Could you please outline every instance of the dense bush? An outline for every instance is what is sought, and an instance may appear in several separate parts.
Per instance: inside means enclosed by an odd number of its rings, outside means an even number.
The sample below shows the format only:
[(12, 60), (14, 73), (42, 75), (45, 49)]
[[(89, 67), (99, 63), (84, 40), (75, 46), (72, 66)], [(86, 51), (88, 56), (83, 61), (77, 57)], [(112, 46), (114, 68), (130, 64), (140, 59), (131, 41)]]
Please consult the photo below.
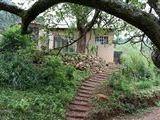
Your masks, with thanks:
[(33, 43), (29, 40), (31, 40), (29, 36), (22, 36), (20, 33), (19, 28), (13, 27), (5, 32), (4, 35), (0, 41), (0, 45), (2, 49), (0, 53), (0, 84), (1, 88), (0, 93), (0, 112), (1, 120), (11, 119), (20, 120), (24, 119), (27, 120), (60, 120), (64, 119), (65, 109), (67, 104), (73, 97), (75, 93), (76, 87), (80, 82), (83, 79), (89, 75), (87, 71), (79, 71), (70, 65), (64, 65), (60, 57), (55, 56), (51, 55), (47, 55), (45, 52), (37, 50)]
[(121, 90), (124, 92), (129, 93), (127, 94), (135, 93), (135, 94), (140, 92), (142, 90), (146, 89), (150, 89), (151, 87), (158, 86), (160, 85), (160, 77), (158, 73), (159, 73), (155, 66), (154, 65), (149, 58), (148, 60), (143, 56), (142, 56), (140, 52), (135, 50), (131, 50), (133, 51), (127, 53), (122, 56), (122, 63), (123, 65), (120, 70), (116, 73), (114, 73), (109, 81), (109, 86), (113, 88), (115, 89), (113, 90)]
[[(131, 113), (136, 111), (136, 110), (155, 105), (158, 100), (159, 100), (160, 96), (159, 91), (160, 93), (160, 77), (159, 72), (149, 58), (148, 61), (139, 51), (131, 49), (130, 49), (125, 53), (123, 54), (122, 59), (122, 63), (121, 67), (118, 72), (113, 73), (113, 74), (108, 81), (106, 81), (104, 86), (105, 90), (101, 90), (100, 92), (104, 91), (104, 93), (108, 96), (106, 101), (100, 101), (95, 98), (93, 101), (96, 105), (97, 107), (96, 111), (93, 115), (92, 117), (95, 115), (96, 120), (103, 119), (101, 118), (117, 115), (115, 114), (126, 113)], [(98, 119), (98, 116), (102, 116), (103, 117)]]
[(20, 49), (25, 49), (26, 47), (31, 45), (32, 44), (31, 37), (28, 35), (23, 35), (23, 36), (21, 35), (20, 26), (12, 26), (11, 29), (7, 29), (3, 34), (3, 36), (1, 40), (0, 41), (0, 51), (5, 51), (14, 52)]

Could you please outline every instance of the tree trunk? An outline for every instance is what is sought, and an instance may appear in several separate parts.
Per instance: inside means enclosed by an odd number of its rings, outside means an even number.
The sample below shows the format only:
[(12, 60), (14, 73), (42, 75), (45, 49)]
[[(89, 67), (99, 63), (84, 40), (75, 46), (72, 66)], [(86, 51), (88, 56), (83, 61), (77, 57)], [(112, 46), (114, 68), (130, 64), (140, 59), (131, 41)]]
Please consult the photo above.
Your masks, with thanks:
[(79, 37), (83, 36), (77, 43), (77, 53), (85, 53), (86, 47), (86, 35), (84, 35), (84, 30), (78, 30), (78, 32), (79, 36), (77, 37)]
[(156, 67), (158, 67), (160, 70), (160, 51), (157, 49), (156, 49), (152, 52), (151, 56), (152, 60)]

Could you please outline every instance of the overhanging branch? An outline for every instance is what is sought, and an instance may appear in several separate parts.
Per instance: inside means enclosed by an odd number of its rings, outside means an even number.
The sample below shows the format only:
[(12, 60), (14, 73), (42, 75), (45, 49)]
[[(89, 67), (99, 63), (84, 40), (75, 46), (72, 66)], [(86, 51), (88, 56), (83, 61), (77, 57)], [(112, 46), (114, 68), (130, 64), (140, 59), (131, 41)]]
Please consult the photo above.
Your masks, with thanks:
[(85, 27), (86, 31), (90, 31), (90, 30), (94, 25), (101, 11), (96, 9), (93, 17), (91, 21), (88, 23), (87, 24)]
[(65, 2), (65, 0), (38, 0), (38, 1), (34, 3), (32, 7), (28, 9), (26, 13), (24, 15), (22, 19), (22, 32), (23, 34), (27, 33), (27, 29), (29, 25), (38, 15), (54, 5), (59, 4), (57, 3)]
[[(4, 10), (20, 16), (23, 16), (23, 23), (22, 28), (24, 33), (28, 31), (27, 30), (29, 23), (35, 19), (38, 15), (54, 5), (60, 3), (66, 2), (78, 4), (83, 5), (97, 9), (104, 11), (117, 17), (122, 19), (127, 22), (143, 31), (152, 41), (156, 47), (160, 50), (160, 29), (159, 20), (153, 15), (149, 13), (147, 13), (133, 6), (129, 5), (121, 0), (38, 0), (32, 7), (25, 12), (24, 11), (24, 15), (18, 13), (17, 11), (20, 11), (20, 13), (24, 10), (20, 10), (16, 7), (10, 6), (5, 6), (1, 1), (1, 7), (0, 5), (1, 10)], [(10, 10), (10, 8), (13, 8), (13, 10)]]
[(13, 5), (9, 5), (9, 4), (2, 2), (0, 2), (0, 10), (3, 10), (11, 13), (16, 15), (20, 17), (23, 17), (23, 12), (24, 14), (25, 10), (19, 8)]
[(130, 37), (124, 42), (118, 42), (115, 44), (122, 45), (120, 44), (125, 44), (129, 42), (134, 43), (141, 42), (141, 40), (139, 41), (133, 41), (135, 42), (131, 41), (136, 38), (139, 38), (143, 36), (142, 34), (137, 34), (135, 35), (134, 35)]
[(160, 17), (160, 8), (158, 6), (158, 0), (148, 0), (148, 4), (149, 4), (151, 8), (153, 8), (159, 17)]

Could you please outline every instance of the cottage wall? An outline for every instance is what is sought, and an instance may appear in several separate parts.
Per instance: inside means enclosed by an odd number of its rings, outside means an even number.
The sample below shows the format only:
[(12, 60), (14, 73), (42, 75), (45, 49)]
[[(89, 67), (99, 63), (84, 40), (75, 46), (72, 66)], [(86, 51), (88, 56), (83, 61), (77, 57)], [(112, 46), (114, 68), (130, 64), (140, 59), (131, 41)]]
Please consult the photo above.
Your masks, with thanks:
[[(102, 45), (97, 45), (95, 40), (96, 36), (93, 31), (91, 31), (86, 34), (87, 44), (89, 46), (93, 46), (97, 47), (97, 56), (101, 57), (102, 58), (107, 62), (105, 63), (110, 63), (114, 62), (114, 46), (113, 41), (114, 37), (114, 33), (112, 32), (105, 34), (99, 35), (102, 36), (107, 36), (108, 38), (108, 44)], [(56, 35), (61, 35), (59, 36), (63, 35), (62, 36), (66, 34), (66, 33), (64, 29), (63, 30), (59, 29), (61, 30), (57, 29), (59, 30), (54, 30), (54, 32), (51, 32), (49, 35), (49, 49), (51, 49), (56, 48), (57, 44), (54, 39)], [(71, 46), (75, 49), (73, 50), (76, 51), (76, 48), (77, 44), (75, 43)], [(78, 32), (75, 32), (75, 36), (74, 34), (75, 38), (73, 39), (77, 39), (78, 38), (77, 35), (78, 37)], [(86, 52), (87, 54), (87, 49)]]
[(87, 40), (89, 43), (88, 45), (92, 45), (97, 47), (97, 56), (101, 57), (102, 58), (107, 62), (105, 63), (113, 63), (114, 61), (114, 43), (113, 45), (114, 33), (112, 32), (108, 33), (104, 35), (101, 36), (107, 36), (108, 38), (108, 44), (102, 45), (96, 45), (95, 39), (96, 37), (94, 33), (88, 32), (86, 36)]

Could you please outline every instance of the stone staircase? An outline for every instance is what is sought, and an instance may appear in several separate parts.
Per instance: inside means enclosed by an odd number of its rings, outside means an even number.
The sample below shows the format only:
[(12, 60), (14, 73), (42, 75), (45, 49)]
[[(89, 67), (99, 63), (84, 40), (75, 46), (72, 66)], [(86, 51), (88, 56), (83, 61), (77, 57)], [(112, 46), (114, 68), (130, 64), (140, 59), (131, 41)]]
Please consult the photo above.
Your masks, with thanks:
[(117, 67), (115, 64), (111, 64), (108, 66), (107, 67), (105, 71), (101, 73), (95, 74), (88, 79), (83, 82), (79, 88), (75, 97), (73, 101), (69, 104), (68, 109), (66, 113), (66, 120), (87, 120), (87, 117), (89, 112), (93, 107), (90, 103), (89, 101), (92, 96), (93, 96), (93, 92), (100, 83), (107, 79), (112, 73), (114, 71), (118, 69), (118, 65)]

